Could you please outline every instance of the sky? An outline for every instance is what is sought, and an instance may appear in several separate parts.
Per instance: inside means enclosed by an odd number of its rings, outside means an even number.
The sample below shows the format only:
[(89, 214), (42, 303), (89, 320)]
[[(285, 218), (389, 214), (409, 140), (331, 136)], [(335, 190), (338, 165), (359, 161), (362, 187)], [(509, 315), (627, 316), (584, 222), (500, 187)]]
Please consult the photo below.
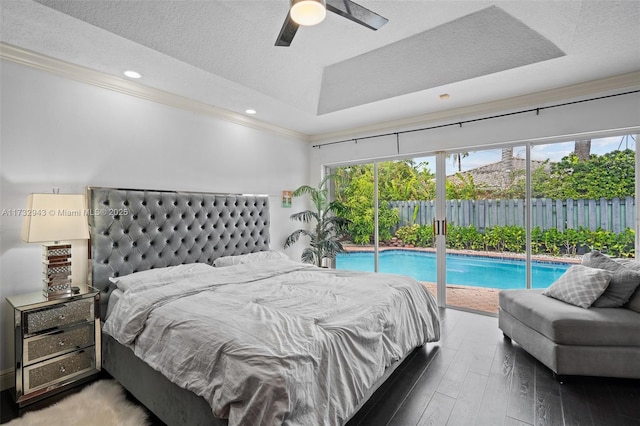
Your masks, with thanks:
[[(531, 153), (532, 159), (542, 161), (549, 159), (552, 161), (559, 161), (574, 150), (574, 142), (572, 142), (557, 143), (542, 145), (536, 145), (532, 146)], [(591, 153), (600, 155), (620, 149), (621, 150), (628, 149), (636, 150), (636, 142), (632, 136), (618, 136), (592, 140), (591, 149)], [(462, 158), (462, 171), (480, 167), (491, 163), (500, 161), (501, 157), (501, 149), (492, 149), (473, 152), (469, 152), (468, 156)], [(435, 174), (435, 157), (415, 158), (416, 163), (426, 161), (429, 163), (427, 167)], [(447, 169), (447, 175), (457, 172), (457, 163), (454, 163), (454, 158), (449, 158), (446, 165)], [(523, 146), (519, 147), (514, 147), (514, 156), (520, 158), (526, 158), (526, 148)]]

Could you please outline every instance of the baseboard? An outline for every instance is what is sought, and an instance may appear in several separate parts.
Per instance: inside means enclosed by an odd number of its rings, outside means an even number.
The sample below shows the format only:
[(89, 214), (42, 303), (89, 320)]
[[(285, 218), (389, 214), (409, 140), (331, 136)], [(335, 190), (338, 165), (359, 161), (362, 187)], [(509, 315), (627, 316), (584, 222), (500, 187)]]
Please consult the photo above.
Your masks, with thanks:
[(1, 372), (0, 373), (0, 390), (4, 391), (5, 390), (14, 387), (14, 370), (12, 369), (8, 369)]

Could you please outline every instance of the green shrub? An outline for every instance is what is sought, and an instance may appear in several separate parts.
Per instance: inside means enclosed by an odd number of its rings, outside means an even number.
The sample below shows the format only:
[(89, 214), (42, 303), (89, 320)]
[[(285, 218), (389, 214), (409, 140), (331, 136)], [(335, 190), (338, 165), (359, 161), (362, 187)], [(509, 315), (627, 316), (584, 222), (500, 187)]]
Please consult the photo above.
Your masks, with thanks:
[(626, 228), (625, 231), (615, 236), (615, 240), (612, 246), (610, 255), (617, 257), (635, 257), (635, 251), (634, 247), (635, 241), (635, 231), (630, 228)]
[(543, 241), (543, 230), (539, 227), (534, 227), (531, 231), (531, 248), (532, 254), (541, 254), (545, 252), (545, 247)]
[[(346, 217), (349, 221), (347, 228), (347, 232), (352, 241), (356, 244), (366, 245), (373, 242), (374, 229), (375, 225), (374, 220), (374, 210), (373, 205), (366, 205), (366, 199), (362, 199), (362, 203), (355, 203), (350, 209)], [(388, 203), (380, 203), (378, 223), (379, 229), (379, 237), (381, 241), (388, 241), (391, 237), (391, 229), (399, 222), (399, 214), (397, 209), (389, 208)]]
[[(542, 231), (540, 227), (534, 227), (531, 232), (531, 240), (532, 254), (559, 256), (563, 254), (576, 255), (582, 250), (597, 250), (614, 257), (635, 257), (635, 233), (633, 229), (628, 228), (620, 234), (600, 229), (593, 231), (584, 228), (576, 229), (568, 229), (562, 232), (555, 229), (550, 229)], [(446, 239), (446, 248), (460, 250), (477, 250), (522, 253), (526, 252), (526, 233), (524, 227), (512, 226), (497, 226), (486, 229), (484, 233), (479, 232), (474, 226), (462, 227), (454, 225), (448, 225)], [(435, 242), (432, 226), (415, 225), (403, 226), (397, 230), (395, 236), (405, 243), (420, 247), (435, 247)]]
[(545, 253), (550, 254), (554, 256), (559, 256), (561, 253), (562, 240), (563, 240), (561, 232), (554, 228), (544, 230), (542, 237), (542, 242), (545, 249)]
[(506, 226), (502, 227), (499, 227), (499, 231), (502, 235), (502, 241), (501, 243), (504, 251), (512, 252), (517, 253), (524, 253), (526, 246), (526, 233), (524, 228), (515, 226)]
[(403, 241), (404, 244), (408, 244), (420, 247), (434, 247), (434, 239), (432, 227), (427, 225), (419, 225), (415, 224), (413, 225), (400, 227), (395, 234), (396, 237)]
[(571, 229), (566, 229), (562, 234), (562, 245), (566, 254), (571, 255), (576, 255), (583, 233), (581, 230)]
[(470, 226), (463, 228), (462, 232), (464, 240), (466, 241), (465, 248), (473, 250), (482, 250), (484, 247), (483, 237), (481, 233), (473, 226)]
[(596, 250), (607, 254), (609, 248), (614, 244), (615, 240), (615, 234), (610, 231), (606, 231), (600, 228), (595, 231), (590, 231), (587, 238), (588, 245), (592, 250)]
[(404, 244), (417, 245), (418, 239), (418, 234), (420, 226), (416, 224), (412, 225), (406, 226), (401, 227), (396, 231), (395, 236), (401, 240)]
[(446, 247), (453, 249), (460, 250), (464, 249), (464, 242), (462, 238), (462, 234), (460, 231), (461, 228), (453, 225), (448, 225), (448, 227), (445, 239), (446, 241)]
[(421, 247), (435, 247), (435, 241), (432, 226), (427, 225), (423, 225), (418, 228), (417, 236), (418, 240), (417, 241), (417, 245)]

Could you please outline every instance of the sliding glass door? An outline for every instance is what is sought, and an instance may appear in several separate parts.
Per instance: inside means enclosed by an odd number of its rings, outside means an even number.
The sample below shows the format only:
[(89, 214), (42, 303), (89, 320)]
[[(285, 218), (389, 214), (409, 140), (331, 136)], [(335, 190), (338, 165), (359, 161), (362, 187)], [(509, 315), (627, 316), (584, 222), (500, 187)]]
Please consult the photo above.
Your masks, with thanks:
[(615, 257), (635, 257), (637, 219), (636, 194), (636, 138), (627, 134), (611, 138), (513, 146), (486, 150), (445, 152), (423, 157), (331, 168), (335, 177), (335, 198), (348, 206), (350, 224), (344, 235), (344, 245), (349, 254), (338, 255), (336, 268), (406, 274), (423, 283), (437, 298), (440, 305), (496, 313), (499, 290), (510, 288), (547, 288), (572, 264), (579, 263), (584, 252), (598, 250)]
[(499, 290), (510, 288), (526, 288), (526, 244), (527, 240), (526, 189), (526, 172), (527, 166), (526, 147), (518, 146), (492, 150), (454, 152), (447, 155), (446, 170), (446, 197), (445, 206), (447, 222), (446, 299), (449, 306), (497, 314)]
[(348, 217), (350, 221), (343, 244), (348, 252), (337, 257), (336, 264), (337, 269), (344, 269), (398, 273), (412, 276), (429, 288), (432, 292), (436, 293), (436, 265), (435, 242), (432, 227), (435, 211), (436, 186), (435, 175), (435, 156), (422, 158), (374, 163), (345, 167), (338, 167), (331, 170), (335, 177), (335, 199), (344, 203), (349, 209)]
[(380, 232), (380, 271), (409, 275), (422, 283), (436, 296), (437, 290), (437, 272), (435, 242), (433, 231), (433, 222), (436, 212), (436, 156), (428, 156), (419, 158), (383, 162), (379, 164), (379, 199), (380, 215), (378, 221)]

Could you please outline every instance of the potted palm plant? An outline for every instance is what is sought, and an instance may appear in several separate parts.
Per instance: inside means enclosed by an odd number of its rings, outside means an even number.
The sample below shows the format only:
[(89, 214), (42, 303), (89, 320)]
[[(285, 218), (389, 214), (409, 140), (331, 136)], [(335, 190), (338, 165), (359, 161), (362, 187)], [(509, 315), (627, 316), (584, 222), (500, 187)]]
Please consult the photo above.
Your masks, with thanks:
[(302, 235), (310, 238), (309, 246), (304, 249), (301, 256), (301, 260), (306, 263), (312, 263), (322, 268), (324, 259), (335, 259), (337, 253), (345, 251), (339, 239), (340, 234), (349, 221), (342, 216), (347, 209), (341, 202), (329, 200), (329, 191), (326, 185), (334, 175), (327, 175), (316, 188), (306, 185), (301, 186), (291, 193), (293, 197), (309, 195), (314, 209), (307, 210), (292, 214), (290, 218), (295, 221), (299, 221), (312, 226), (296, 230), (287, 237), (284, 246), (286, 248), (296, 243)]

